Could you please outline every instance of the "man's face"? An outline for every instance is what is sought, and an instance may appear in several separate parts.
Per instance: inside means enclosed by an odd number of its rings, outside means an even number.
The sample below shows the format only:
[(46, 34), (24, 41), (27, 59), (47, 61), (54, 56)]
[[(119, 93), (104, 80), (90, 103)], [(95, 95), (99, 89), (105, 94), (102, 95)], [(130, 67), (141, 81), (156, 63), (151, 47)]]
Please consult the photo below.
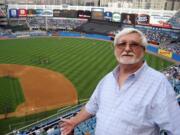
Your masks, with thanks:
[(141, 38), (139, 34), (137, 33), (131, 33), (120, 37), (118, 40), (117, 44), (115, 46), (115, 51), (114, 49), (115, 56), (117, 60), (120, 64), (135, 64), (139, 62), (143, 59), (145, 53), (145, 49), (141, 44)]

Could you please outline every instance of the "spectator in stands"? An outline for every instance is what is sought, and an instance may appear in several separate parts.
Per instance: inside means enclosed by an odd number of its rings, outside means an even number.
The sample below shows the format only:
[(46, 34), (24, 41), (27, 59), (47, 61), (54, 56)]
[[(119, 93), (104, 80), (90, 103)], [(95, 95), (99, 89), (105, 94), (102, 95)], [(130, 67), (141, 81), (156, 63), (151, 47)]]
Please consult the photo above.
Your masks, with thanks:
[(115, 36), (114, 45), (114, 53), (119, 64), (115, 69), (104, 77), (99, 83), (90, 99), (82, 110), (75, 116), (69, 119), (63, 119), (61, 124), (60, 124), (63, 135), (66, 135), (71, 132), (76, 125), (92, 116), (92, 115), (96, 115), (96, 123), (95, 134), (98, 135), (159, 135), (160, 129), (164, 129), (170, 135), (180, 135), (180, 127), (179, 129), (180, 121), (180, 108), (175, 97), (175, 93), (172, 87), (169, 82), (163, 74), (155, 70), (148, 66), (144, 59), (145, 51), (145, 46), (147, 45), (147, 41), (143, 33), (136, 29), (132, 28), (126, 28), (121, 31)]
[(38, 129), (36, 130), (35, 131), (35, 135), (40, 135), (40, 130)]
[(47, 135), (54, 135), (54, 127), (50, 127), (47, 131)]

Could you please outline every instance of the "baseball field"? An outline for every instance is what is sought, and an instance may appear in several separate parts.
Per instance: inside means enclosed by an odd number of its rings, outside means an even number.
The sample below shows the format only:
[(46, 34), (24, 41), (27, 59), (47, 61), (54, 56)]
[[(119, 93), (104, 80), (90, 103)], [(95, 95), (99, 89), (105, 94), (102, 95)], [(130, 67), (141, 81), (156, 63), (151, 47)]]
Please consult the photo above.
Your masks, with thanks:
[[(20, 114), (29, 115), (29, 112), (41, 112), (50, 110), (72, 104), (76, 104), (80, 100), (89, 98), (100, 79), (115, 67), (117, 63), (113, 54), (112, 42), (88, 39), (51, 37), (52, 38), (34, 38), (22, 39), (0, 40), (0, 92), (0, 114), (2, 115), (13, 116), (10, 118), (0, 120), (0, 134), (7, 132), (9, 124), (15, 123), (22, 118)], [(147, 63), (152, 67), (156, 69), (161, 70), (173, 64), (161, 58), (148, 54), (146, 54)]]

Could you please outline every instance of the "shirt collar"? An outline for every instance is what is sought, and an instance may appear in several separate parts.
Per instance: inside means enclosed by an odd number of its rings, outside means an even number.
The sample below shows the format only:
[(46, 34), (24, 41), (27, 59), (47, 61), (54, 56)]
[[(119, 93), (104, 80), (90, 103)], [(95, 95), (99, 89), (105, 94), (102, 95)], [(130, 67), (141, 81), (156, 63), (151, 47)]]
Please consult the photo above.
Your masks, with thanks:
[[(132, 76), (136, 77), (140, 76), (141, 73), (146, 69), (147, 69), (148, 66), (145, 60), (143, 64), (137, 71), (136, 71), (130, 75), (130, 76), (134, 77)], [(118, 80), (118, 76), (120, 71), (120, 65), (116, 66), (112, 72), (114, 77), (115, 77), (116, 80)]]

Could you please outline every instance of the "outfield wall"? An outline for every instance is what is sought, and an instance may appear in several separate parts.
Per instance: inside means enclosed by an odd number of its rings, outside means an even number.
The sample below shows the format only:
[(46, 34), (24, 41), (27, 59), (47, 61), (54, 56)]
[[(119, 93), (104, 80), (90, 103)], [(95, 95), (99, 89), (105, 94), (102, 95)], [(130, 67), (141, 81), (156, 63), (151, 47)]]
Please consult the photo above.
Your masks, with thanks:
[[(164, 56), (170, 59), (172, 59), (178, 62), (180, 62), (180, 55), (170, 52), (169, 52), (165, 50), (160, 49), (157, 47), (150, 45), (148, 45), (147, 48), (148, 51), (156, 54)], [(101, 35), (95, 34), (83, 34), (70, 32), (66, 32), (62, 31), (64, 32), (59, 32), (59, 36), (72, 37), (84, 37), (97, 39), (106, 40), (110, 41), (111, 39), (111, 37)]]
[(172, 59), (177, 61), (180, 62), (180, 55), (176, 54), (173, 53), (172, 58)]
[(59, 33), (60, 36), (71, 37), (81, 37), (92, 38), (97, 39), (106, 40), (110, 41), (111, 39), (112, 38), (107, 36), (96, 34), (86, 34), (82, 33), (84, 34), (79, 33), (69, 32), (62, 31), (60, 32)]

